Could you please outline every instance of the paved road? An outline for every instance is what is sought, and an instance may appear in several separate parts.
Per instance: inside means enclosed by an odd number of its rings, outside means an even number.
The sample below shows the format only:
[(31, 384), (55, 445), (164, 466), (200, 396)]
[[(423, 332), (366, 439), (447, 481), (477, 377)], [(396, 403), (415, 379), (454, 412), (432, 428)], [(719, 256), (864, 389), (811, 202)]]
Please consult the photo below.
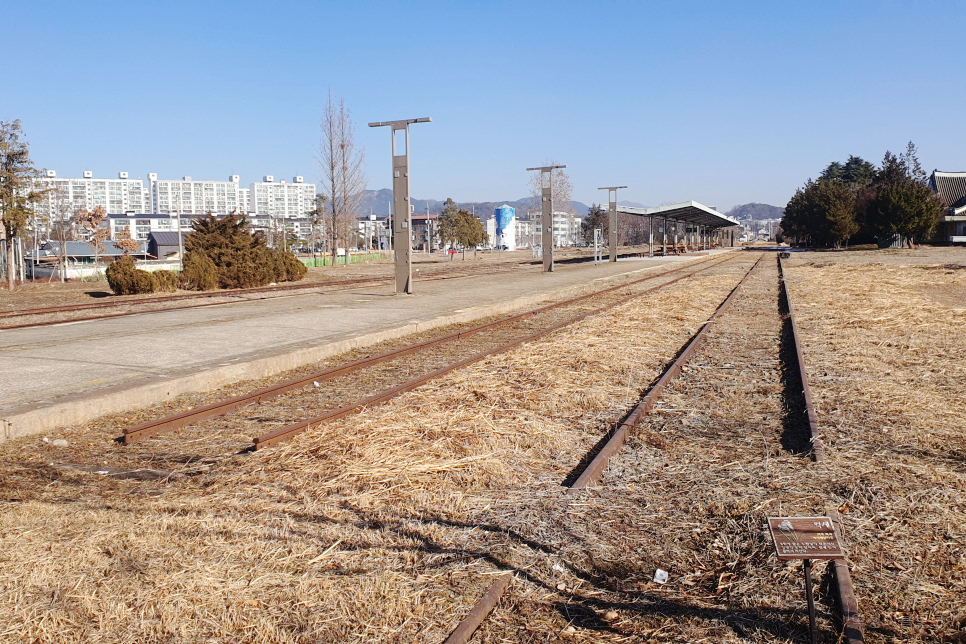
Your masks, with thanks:
[(6, 437), (48, 430), (60, 425), (83, 422), (98, 415), (152, 404), (187, 391), (211, 389), (245, 378), (261, 377), (308, 363), (350, 348), (457, 319), (471, 319), (546, 299), (562, 289), (579, 288), (599, 279), (608, 279), (687, 258), (623, 260), (618, 263), (558, 265), (554, 273), (542, 273), (538, 269), (492, 275), (415, 283), (415, 295), (392, 295), (392, 287), (368, 287), (360, 290), (295, 296), (32, 328), (0, 331), (0, 419)]

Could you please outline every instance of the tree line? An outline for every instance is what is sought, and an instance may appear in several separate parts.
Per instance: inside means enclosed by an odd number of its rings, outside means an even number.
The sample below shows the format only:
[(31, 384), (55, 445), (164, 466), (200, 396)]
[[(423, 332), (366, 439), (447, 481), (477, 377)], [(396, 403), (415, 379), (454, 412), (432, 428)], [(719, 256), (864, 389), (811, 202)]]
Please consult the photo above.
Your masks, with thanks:
[(817, 180), (809, 179), (787, 203), (781, 225), (783, 237), (799, 245), (837, 248), (851, 243), (891, 242), (898, 236), (912, 244), (929, 238), (935, 230), (945, 209), (944, 204), (927, 184), (927, 177), (918, 160), (916, 147), (910, 140), (904, 154), (896, 155), (887, 151), (879, 168), (857, 156), (850, 156), (845, 163), (832, 162), (822, 171)]

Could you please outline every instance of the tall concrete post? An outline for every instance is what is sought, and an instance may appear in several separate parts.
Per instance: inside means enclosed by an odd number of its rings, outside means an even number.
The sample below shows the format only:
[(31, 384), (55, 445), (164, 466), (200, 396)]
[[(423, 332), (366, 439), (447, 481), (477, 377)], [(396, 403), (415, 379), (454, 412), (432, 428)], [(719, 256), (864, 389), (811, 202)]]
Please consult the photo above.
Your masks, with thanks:
[(617, 227), (617, 190), (627, 188), (627, 186), (617, 186), (615, 187), (603, 187), (598, 190), (607, 190), (609, 197), (609, 236), (610, 258), (611, 263), (617, 261), (618, 232)]
[[(369, 123), (369, 127), (378, 127), (387, 126), (391, 127), (392, 143), (393, 207), (392, 229), (395, 254), (395, 293), (412, 294), (412, 210), (410, 206), (408, 162), (408, 126), (413, 123), (431, 122), (431, 118), (423, 118), (383, 122)], [(397, 131), (403, 131), (403, 141), (397, 141)]]
[(553, 272), (553, 198), (552, 175), (553, 170), (567, 168), (563, 165), (556, 166), (548, 166), (527, 168), (527, 171), (540, 171), (541, 175), (542, 214), (541, 219), (541, 237), (543, 264), (544, 272)]

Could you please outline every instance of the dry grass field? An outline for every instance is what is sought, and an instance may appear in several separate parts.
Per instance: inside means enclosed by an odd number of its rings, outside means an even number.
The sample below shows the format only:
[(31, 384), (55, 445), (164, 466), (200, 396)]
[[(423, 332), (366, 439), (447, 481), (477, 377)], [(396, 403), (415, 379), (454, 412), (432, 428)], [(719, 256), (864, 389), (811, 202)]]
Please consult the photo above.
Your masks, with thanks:
[[(131, 480), (57, 467), (73, 460), (110, 459), (109, 439), (137, 413), (66, 430), (71, 447), (57, 449), (36, 436), (0, 444), (0, 590), (0, 640), (14, 642), (441, 642), (500, 570), (519, 571), (504, 601), (474, 642), (804, 641), (800, 568), (775, 562), (760, 524), (767, 515), (840, 507), (857, 592), (869, 642), (966, 642), (966, 424), (964, 407), (966, 254), (950, 250), (795, 254), (787, 271), (829, 458), (818, 467), (782, 439), (790, 424), (777, 400), (783, 389), (777, 299), (773, 260), (757, 275), (691, 368), (609, 471), (601, 488), (566, 503), (560, 486), (581, 458), (631, 406), (756, 258), (702, 275), (508, 353), (501, 354), (362, 414), (312, 430), (280, 448), (229, 459), (203, 472), (189, 468), (161, 480)], [(819, 590), (823, 628), (834, 628), (825, 584)], [(673, 573), (666, 587), (648, 581), (657, 565)]]
[(794, 255), (789, 265), (789, 281), (804, 337), (806, 361), (824, 439), (830, 450), (823, 483), (841, 505), (851, 543), (853, 578), (870, 641), (966, 642), (966, 363), (966, 249), (928, 249), (862, 253)]

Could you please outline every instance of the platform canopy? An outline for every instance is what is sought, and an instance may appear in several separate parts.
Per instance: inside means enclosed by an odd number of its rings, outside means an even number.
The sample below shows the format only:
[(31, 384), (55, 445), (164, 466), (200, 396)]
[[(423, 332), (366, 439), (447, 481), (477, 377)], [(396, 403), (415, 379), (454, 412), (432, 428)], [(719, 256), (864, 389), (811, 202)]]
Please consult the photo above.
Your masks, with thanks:
[(738, 220), (726, 216), (713, 209), (693, 201), (679, 203), (651, 208), (636, 208), (617, 205), (617, 212), (640, 216), (666, 218), (672, 220), (713, 228), (722, 228), (741, 225)]

